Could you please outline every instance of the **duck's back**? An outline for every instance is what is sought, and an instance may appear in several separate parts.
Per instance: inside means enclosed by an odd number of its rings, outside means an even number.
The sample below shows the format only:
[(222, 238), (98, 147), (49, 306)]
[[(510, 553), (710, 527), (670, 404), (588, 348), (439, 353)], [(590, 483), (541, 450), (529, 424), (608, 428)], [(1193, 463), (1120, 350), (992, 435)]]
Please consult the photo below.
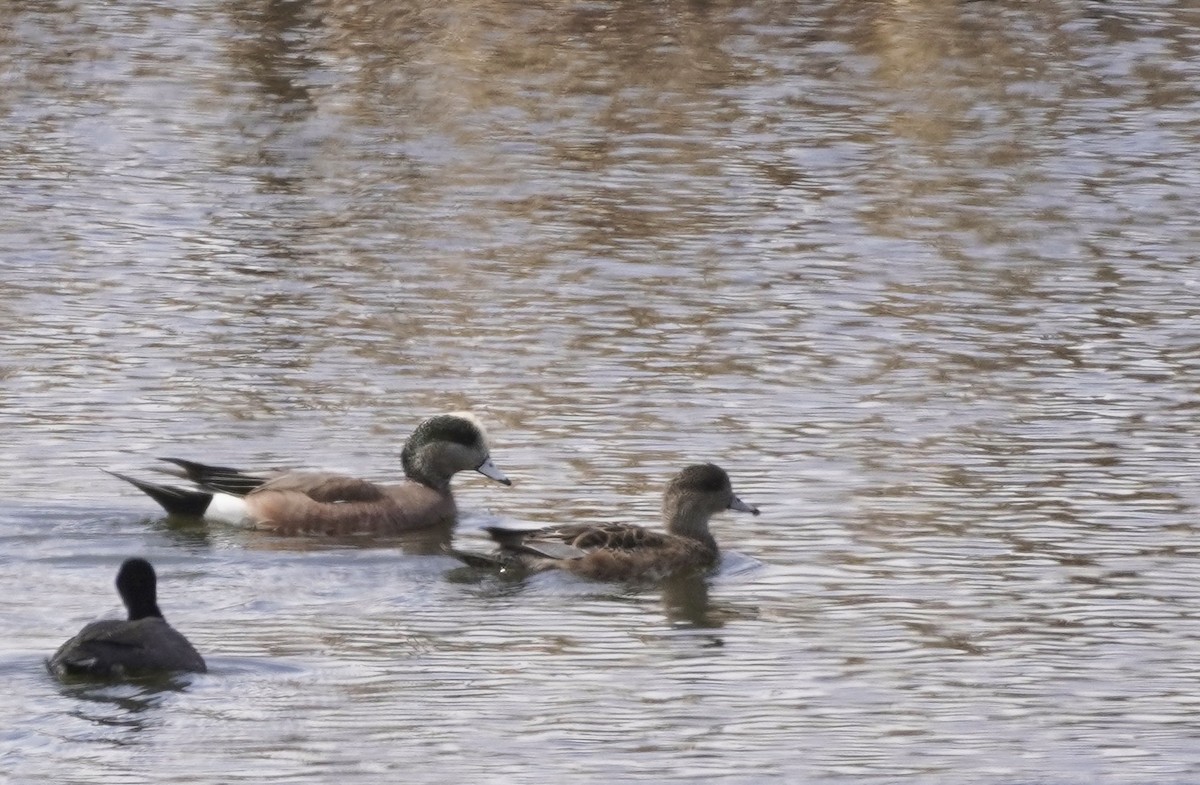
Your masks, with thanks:
[(340, 474), (325, 472), (294, 471), (276, 477), (258, 486), (247, 495), (251, 496), (274, 491), (302, 493), (315, 501), (323, 503), (356, 502), (374, 502), (386, 497), (386, 492), (382, 486), (362, 479)]
[(203, 659), (186, 638), (161, 618), (151, 617), (134, 621), (122, 620), (103, 620), (90, 623), (58, 649), (49, 661), (50, 668), (59, 675), (88, 674), (99, 676), (115, 676), (160, 671), (206, 672), (207, 668)]

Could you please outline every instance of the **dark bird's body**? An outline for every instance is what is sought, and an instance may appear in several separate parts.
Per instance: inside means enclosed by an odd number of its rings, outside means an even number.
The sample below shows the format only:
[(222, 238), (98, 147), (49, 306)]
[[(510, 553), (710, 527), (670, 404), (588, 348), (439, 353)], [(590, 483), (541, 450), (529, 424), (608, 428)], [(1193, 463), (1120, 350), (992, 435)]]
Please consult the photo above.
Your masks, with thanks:
[(184, 636), (162, 618), (145, 618), (136, 621), (120, 620), (103, 620), (90, 623), (59, 649), (51, 659), (50, 668), (61, 675), (84, 674), (108, 677), (118, 677), (152, 672), (175, 671), (206, 672), (206, 664)]
[(121, 677), (175, 671), (206, 672), (207, 668), (203, 659), (184, 636), (167, 623), (157, 605), (156, 590), (156, 576), (152, 566), (143, 559), (128, 559), (122, 565), (117, 578), (117, 587), (128, 612), (128, 618), (123, 620), (102, 620), (89, 623), (76, 635), (62, 645), (48, 661), (49, 668), (58, 676), (89, 675), (103, 677)]

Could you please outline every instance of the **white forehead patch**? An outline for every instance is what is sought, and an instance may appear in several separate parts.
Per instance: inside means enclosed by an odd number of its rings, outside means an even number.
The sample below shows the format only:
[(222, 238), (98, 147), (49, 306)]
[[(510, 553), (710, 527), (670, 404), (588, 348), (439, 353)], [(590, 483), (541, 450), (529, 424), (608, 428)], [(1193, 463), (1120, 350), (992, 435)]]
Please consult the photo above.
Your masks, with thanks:
[(471, 422), (478, 430), (481, 436), (482, 442), (485, 447), (490, 449), (487, 430), (479, 418), (471, 412), (467, 411), (455, 411), (448, 413), (451, 416), (461, 418)]

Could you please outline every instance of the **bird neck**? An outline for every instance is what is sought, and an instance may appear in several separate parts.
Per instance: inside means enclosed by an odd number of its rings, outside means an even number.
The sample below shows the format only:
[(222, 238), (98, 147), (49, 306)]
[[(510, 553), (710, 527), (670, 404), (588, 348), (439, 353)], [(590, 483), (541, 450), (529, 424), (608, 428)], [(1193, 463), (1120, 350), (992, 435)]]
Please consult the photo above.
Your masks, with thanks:
[(707, 526), (712, 513), (704, 500), (689, 500), (681, 498), (669, 498), (664, 501), (663, 514), (664, 526), (669, 533), (698, 541), (714, 551), (718, 548)]
[(413, 452), (405, 458), (403, 465), (405, 475), (408, 479), (426, 486), (444, 494), (449, 491), (451, 479), (455, 471), (448, 460), (441, 458), (432, 449), (424, 448)]
[(134, 601), (127, 604), (128, 616), (128, 621), (136, 621), (145, 618), (164, 618), (162, 613), (157, 604), (155, 599), (147, 600)]

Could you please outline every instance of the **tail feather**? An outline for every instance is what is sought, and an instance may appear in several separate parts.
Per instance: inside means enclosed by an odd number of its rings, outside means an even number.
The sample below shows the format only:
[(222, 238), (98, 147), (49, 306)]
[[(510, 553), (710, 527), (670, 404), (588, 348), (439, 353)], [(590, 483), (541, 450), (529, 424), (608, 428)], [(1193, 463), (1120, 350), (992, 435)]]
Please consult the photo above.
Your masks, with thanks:
[(269, 480), (269, 476), (257, 475), (231, 467), (215, 466), (177, 458), (163, 457), (159, 460), (179, 466), (181, 473), (169, 470), (162, 470), (189, 480), (206, 489), (240, 496), (244, 496)]
[(502, 547), (511, 548), (515, 548), (520, 546), (525, 538), (537, 530), (531, 529), (521, 529), (496, 526), (483, 527), (483, 531), (489, 535), (492, 539)]
[(512, 556), (501, 551), (490, 553), (478, 553), (458, 550), (447, 546), (443, 549), (447, 554), (458, 559), (468, 566), (479, 569), (500, 570), (517, 566), (518, 562), (512, 558)]
[(548, 539), (537, 539), (538, 530), (523, 529), (515, 529), (504, 527), (484, 527), (484, 531), (497, 542), (502, 550), (514, 555), (521, 554), (555, 560), (564, 560), (577, 559), (586, 555), (586, 551), (566, 542)]
[(168, 514), (199, 517), (203, 516), (213, 498), (213, 493), (207, 491), (184, 489), (176, 487), (145, 482), (120, 473), (104, 470), (109, 474), (131, 484), (148, 495), (162, 507)]

